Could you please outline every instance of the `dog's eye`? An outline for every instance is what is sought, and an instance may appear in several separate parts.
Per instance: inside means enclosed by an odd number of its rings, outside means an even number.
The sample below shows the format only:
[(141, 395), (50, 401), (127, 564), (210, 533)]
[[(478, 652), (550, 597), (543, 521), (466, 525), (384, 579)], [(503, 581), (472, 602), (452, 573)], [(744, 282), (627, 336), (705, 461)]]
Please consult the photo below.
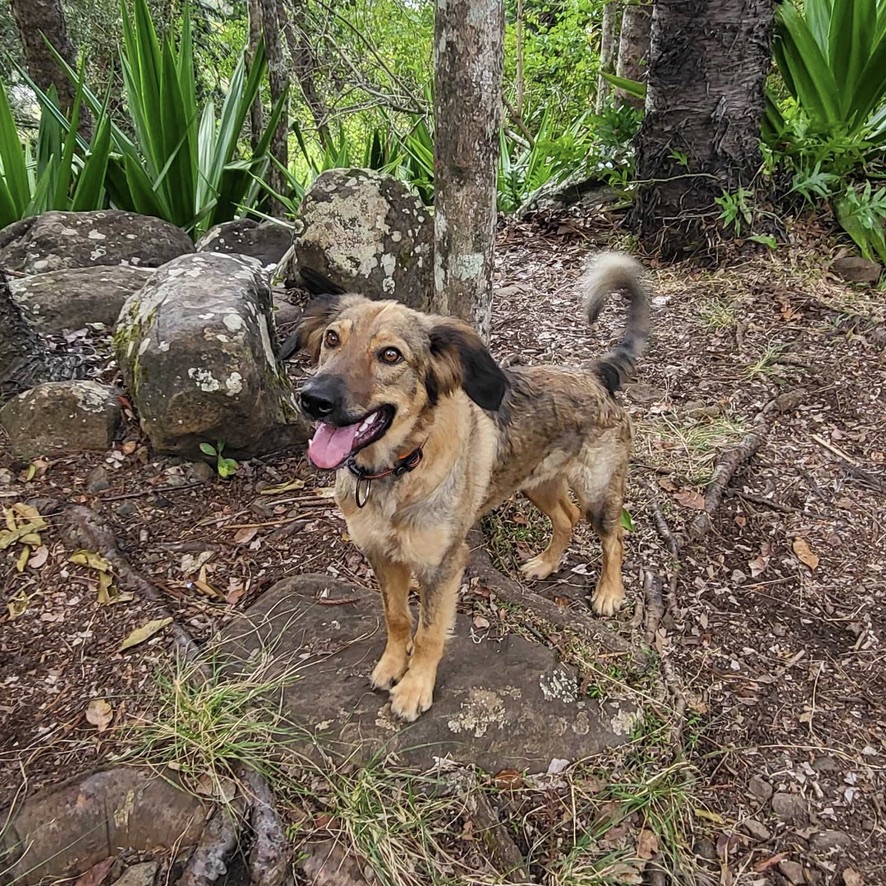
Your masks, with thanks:
[(403, 361), (403, 357), (401, 353), (397, 348), (389, 347), (379, 351), (379, 359), (384, 363), (391, 365), (397, 364)]
[(338, 334), (332, 330), (328, 330), (325, 334), (324, 343), (327, 348), (336, 348), (340, 343), (340, 339)]

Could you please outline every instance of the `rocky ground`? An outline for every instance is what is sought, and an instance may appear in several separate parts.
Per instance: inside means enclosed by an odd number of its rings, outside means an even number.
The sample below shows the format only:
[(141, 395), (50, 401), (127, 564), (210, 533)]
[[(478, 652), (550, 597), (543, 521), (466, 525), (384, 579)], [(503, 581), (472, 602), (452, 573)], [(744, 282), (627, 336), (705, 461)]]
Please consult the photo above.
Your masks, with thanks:
[[(636, 421), (637, 439), (627, 507), (632, 525), (624, 573), (629, 602), (611, 625), (626, 643), (653, 648), (652, 662), (642, 673), (593, 658), (567, 631), (525, 618), (516, 629), (549, 645), (580, 674), (588, 697), (634, 696), (646, 713), (627, 746), (569, 770), (524, 779), (518, 771), (440, 776), (461, 789), (442, 793), (423, 775), (382, 767), (301, 768), (299, 777), (276, 782), (292, 838), (301, 845), (335, 847), (343, 882), (495, 882), (506, 868), (548, 884), (657, 881), (656, 864), (682, 881), (733, 884), (873, 884), (886, 882), (884, 827), (886, 564), (886, 373), (883, 294), (841, 283), (827, 271), (834, 256), (814, 231), (798, 230), (792, 248), (722, 262), (719, 271), (651, 264), (655, 333), (635, 384), (623, 395)], [(318, 475), (300, 456), (282, 453), (240, 463), (234, 475), (222, 480), (212, 459), (200, 465), (153, 454), (129, 409), (113, 448), (103, 455), (73, 453), (26, 463), (3, 457), (0, 498), (14, 527), (44, 521), (27, 563), (16, 539), (1, 552), (5, 611), (0, 618), (0, 804), (134, 751), (139, 724), (161, 721), (178, 686), (169, 615), (202, 645), (279, 580), (297, 572), (323, 573), (369, 589), (373, 579), (329, 499), (330, 476)], [(501, 231), (493, 345), (497, 358), (535, 363), (577, 363), (598, 354), (619, 327), (615, 309), (592, 334), (582, 323), (575, 280), (589, 252), (620, 242), (618, 231), (559, 217), (515, 225)], [(516, 578), (516, 565), (542, 547), (546, 526), (525, 502), (514, 502), (483, 521), (488, 547), (498, 568)], [(96, 510), (131, 564), (161, 595), (149, 600), (101, 559), (77, 553), (62, 514), (73, 503)], [(599, 560), (596, 542), (582, 526), (558, 575), (531, 588), (566, 611), (584, 614)], [(691, 536), (717, 461), (754, 431), (765, 438), (756, 454), (735, 472), (707, 531)], [(514, 626), (509, 608), (485, 602), (475, 587), (466, 590), (463, 615), (481, 632)], [(85, 330), (65, 345), (89, 351), (92, 374), (108, 382), (116, 376), (107, 339)], [(481, 836), (490, 805), (504, 822), (517, 859), (506, 859)], [(310, 849), (300, 874), (311, 882)]]

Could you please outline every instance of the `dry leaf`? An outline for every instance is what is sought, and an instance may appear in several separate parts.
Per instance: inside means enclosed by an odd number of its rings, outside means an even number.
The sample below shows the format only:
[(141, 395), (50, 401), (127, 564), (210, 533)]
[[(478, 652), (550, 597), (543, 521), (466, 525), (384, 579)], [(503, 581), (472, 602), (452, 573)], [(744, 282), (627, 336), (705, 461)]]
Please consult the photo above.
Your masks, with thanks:
[(42, 545), (32, 552), (27, 565), (32, 569), (40, 569), (47, 561), (49, 552), (47, 545)]
[(637, 842), (636, 853), (639, 858), (647, 860), (657, 856), (659, 849), (659, 844), (658, 839), (653, 831), (644, 828), (639, 831)]
[(695, 490), (687, 489), (683, 489), (672, 497), (681, 505), (688, 508), (700, 510), (704, 510), (705, 506), (705, 500), (702, 494)]
[(318, 498), (325, 499), (333, 499), (335, 494), (335, 487), (324, 487), (315, 490), (314, 493)]
[(6, 604), (10, 620), (17, 618), (27, 611), (29, 604), (29, 596), (22, 590)]
[(482, 616), (475, 616), (473, 620), (474, 626), (478, 629), (486, 629), (490, 627), (490, 623), (488, 619)]
[(137, 441), (127, 441), (121, 446), (121, 450), (124, 455), (129, 455), (133, 454), (136, 450), (138, 446)]
[(213, 551), (203, 551), (196, 555), (189, 553), (183, 555), (180, 568), (184, 575), (190, 575), (194, 573), (198, 573), (201, 569), (213, 556)]
[(844, 886), (863, 886), (863, 876), (852, 868), (846, 868), (842, 875)]
[(101, 886), (111, 869), (115, 861), (115, 857), (110, 857), (103, 860), (95, 865), (83, 874), (75, 881), (74, 886)]
[(28, 562), (31, 552), (31, 548), (27, 546), (24, 546), (16, 562), (15, 567), (18, 572), (23, 572)]
[(492, 776), (493, 783), (497, 789), (506, 789), (511, 790), (519, 788), (524, 785), (524, 779), (522, 773), (516, 769), (502, 769)]
[(797, 537), (793, 540), (792, 547), (793, 551), (799, 560), (813, 571), (818, 567), (820, 560), (819, 556), (812, 551), (807, 541), (801, 537)]
[(658, 480), (658, 484), (661, 489), (667, 492), (676, 492), (679, 488), (675, 482), (668, 477), (662, 477)]
[(92, 699), (89, 703), (86, 710), (86, 718), (89, 723), (95, 726), (100, 733), (106, 731), (113, 718), (113, 710), (110, 704), (104, 699)]
[(155, 619), (132, 631), (123, 642), (118, 651), (121, 652), (138, 645), (146, 641), (163, 629), (173, 621), (172, 616), (160, 619)]
[(112, 603), (111, 594), (111, 590), (112, 580), (110, 575), (106, 572), (99, 572), (98, 601), (99, 605), (106, 605)]
[(258, 531), (258, 527), (253, 527), (249, 528), (244, 528), (239, 530), (234, 537), (234, 543), (241, 545), (248, 545), (254, 538)]
[(259, 494), (264, 495), (271, 495), (300, 490), (304, 488), (305, 484), (303, 480), (297, 479), (280, 484), (267, 487), (261, 490)]
[(70, 557), (68, 561), (79, 565), (83, 565), (101, 572), (109, 573), (112, 568), (110, 562), (96, 553), (85, 550), (79, 550)]
[(752, 578), (756, 577), (764, 573), (767, 567), (770, 559), (770, 545), (764, 544), (761, 548), (757, 557), (749, 562), (750, 574)]

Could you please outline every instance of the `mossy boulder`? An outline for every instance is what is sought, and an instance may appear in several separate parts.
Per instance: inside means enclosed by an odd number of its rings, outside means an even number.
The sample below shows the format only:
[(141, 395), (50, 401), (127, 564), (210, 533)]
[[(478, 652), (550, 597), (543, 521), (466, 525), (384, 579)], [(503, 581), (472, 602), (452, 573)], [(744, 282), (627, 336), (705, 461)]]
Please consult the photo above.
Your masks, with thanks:
[(203, 253), (181, 256), (159, 269), (141, 291), (130, 297), (122, 309), (114, 335), (115, 353), (143, 428), (158, 451), (197, 455), (200, 443), (224, 440), (226, 454), (251, 455), (306, 441), (309, 428), (297, 410), (294, 392), (278, 361), (270, 287), (258, 261), (240, 256)]

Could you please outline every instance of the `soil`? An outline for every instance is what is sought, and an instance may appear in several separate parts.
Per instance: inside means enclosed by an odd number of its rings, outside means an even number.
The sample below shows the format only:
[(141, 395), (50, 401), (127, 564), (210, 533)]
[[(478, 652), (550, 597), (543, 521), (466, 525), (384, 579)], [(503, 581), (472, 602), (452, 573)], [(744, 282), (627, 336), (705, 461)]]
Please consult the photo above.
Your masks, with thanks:
[[(647, 262), (654, 296), (654, 334), (635, 381), (620, 397), (631, 409), (638, 435), (626, 506), (632, 523), (624, 574), (629, 601), (611, 625), (626, 637), (636, 638), (643, 595), (643, 571), (678, 572), (677, 587), (653, 644), (675, 669), (686, 709), (681, 731), (689, 762), (697, 771), (695, 816), (703, 822), (693, 852), (721, 882), (787, 883), (793, 861), (805, 866), (808, 882), (839, 883), (849, 864), (870, 884), (886, 882), (884, 826), (886, 575), (886, 298), (876, 290), (852, 288), (829, 275), (835, 251), (820, 231), (797, 224), (791, 246), (734, 256), (717, 271)], [(125, 724), (151, 715), (156, 674), (172, 666), (172, 639), (165, 630), (121, 653), (120, 646), (132, 631), (169, 612), (201, 643), (277, 581), (296, 572), (324, 572), (364, 587), (373, 587), (368, 565), (352, 545), (328, 494), (331, 476), (313, 470), (300, 453), (279, 453), (240, 464), (235, 476), (221, 480), (211, 468), (153, 454), (130, 410), (117, 445), (106, 455), (70, 453), (25, 465), (1, 456), (0, 503), (35, 506), (49, 524), (29, 564), (17, 571), (21, 544), (0, 552), (3, 596), (0, 620), (0, 804), (116, 758), (125, 750)], [(582, 321), (577, 279), (589, 254), (624, 241), (613, 224), (542, 216), (501, 231), (492, 348), (497, 359), (572, 365), (593, 359), (616, 337), (622, 315), (614, 302), (593, 332)], [(100, 570), (71, 562), (62, 513), (69, 504), (88, 504), (107, 520), (132, 566), (164, 592), (165, 608), (110, 588), (110, 602), (100, 602)], [(687, 537), (719, 454), (738, 443), (766, 405), (785, 392), (796, 394), (797, 405), (777, 415), (764, 446), (733, 478), (710, 531), (694, 542)], [(546, 525), (523, 500), (507, 504), (483, 523), (496, 565), (518, 579), (518, 563), (538, 550)], [(600, 559), (590, 528), (582, 524), (558, 575), (531, 588), (564, 606), (586, 607)], [(83, 349), (92, 375), (115, 379), (106, 337), (85, 331), (65, 346)], [(849, 834), (852, 846), (834, 851), (822, 846), (821, 832)], [(678, 562), (669, 553), (655, 515), (681, 540)]]

